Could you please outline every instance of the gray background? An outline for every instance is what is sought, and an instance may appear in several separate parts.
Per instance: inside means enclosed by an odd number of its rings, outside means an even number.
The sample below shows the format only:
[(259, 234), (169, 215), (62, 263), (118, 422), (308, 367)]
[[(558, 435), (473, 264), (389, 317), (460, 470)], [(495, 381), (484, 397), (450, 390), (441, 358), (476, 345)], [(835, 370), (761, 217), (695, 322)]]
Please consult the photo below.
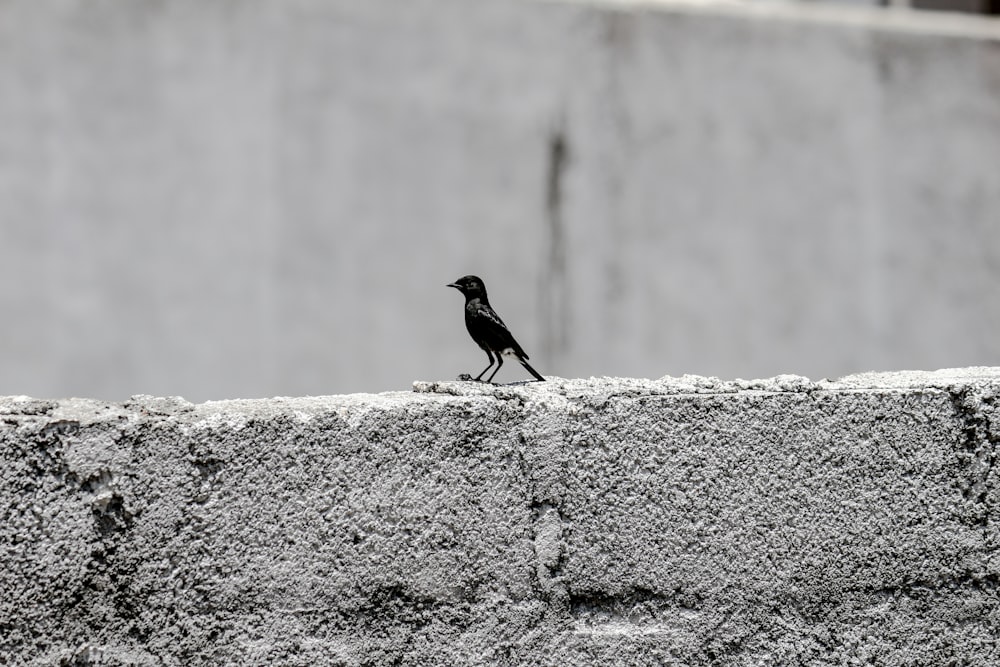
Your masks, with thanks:
[[(992, 364), (1000, 358), (1000, 24), (991, 19), (870, 9), (624, 3), (307, 0), (160, 2), (10, 0), (0, 10), (0, 393), (123, 399), (132, 393), (177, 394), (192, 399), (406, 389), (414, 379), (445, 379), (486, 365), (461, 324), (461, 297), (443, 284), (472, 271), (484, 277), (496, 306), (542, 373), (566, 376), (696, 374), (751, 377), (793, 372), (817, 378), (859, 370)], [(497, 380), (522, 379), (511, 366)]]

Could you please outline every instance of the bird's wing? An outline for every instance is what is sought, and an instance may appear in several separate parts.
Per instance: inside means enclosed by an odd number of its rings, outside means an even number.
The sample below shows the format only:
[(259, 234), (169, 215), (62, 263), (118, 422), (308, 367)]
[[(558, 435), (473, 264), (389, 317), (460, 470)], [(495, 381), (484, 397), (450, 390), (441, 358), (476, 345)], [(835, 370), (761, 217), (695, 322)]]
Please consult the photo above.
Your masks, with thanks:
[(488, 344), (495, 352), (500, 353), (507, 348), (512, 349), (515, 355), (526, 360), (528, 356), (514, 338), (512, 334), (496, 312), (487, 304), (480, 304), (476, 314), (481, 317), (489, 330), (488, 337)]
[(481, 304), (477, 310), (477, 314), (509, 334), (509, 330), (496, 312), (489, 305)]

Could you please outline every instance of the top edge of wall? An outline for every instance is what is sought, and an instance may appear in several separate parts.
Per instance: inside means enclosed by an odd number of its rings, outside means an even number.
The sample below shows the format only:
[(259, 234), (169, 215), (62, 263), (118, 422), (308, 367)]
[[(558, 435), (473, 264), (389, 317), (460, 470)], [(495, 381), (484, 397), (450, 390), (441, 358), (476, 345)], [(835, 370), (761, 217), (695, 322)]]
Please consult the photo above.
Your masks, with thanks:
[(590, 7), (629, 12), (679, 13), (796, 22), (902, 33), (993, 40), (1000, 40), (1000, 17), (952, 12), (914, 9), (902, 7), (862, 7), (820, 3), (793, 2), (785, 0), (742, 1), (738, 0), (537, 0), (542, 2)]
[(16, 415), (89, 421), (115, 419), (126, 411), (161, 416), (196, 412), (196, 417), (219, 412), (264, 415), (300, 413), (304, 416), (336, 409), (390, 409), (430, 400), (479, 399), (522, 400), (526, 397), (543, 402), (615, 396), (719, 395), (746, 392), (772, 393), (850, 392), (964, 391), (974, 387), (989, 387), (989, 392), (1000, 390), (1000, 367), (968, 367), (925, 371), (870, 372), (816, 381), (797, 375), (779, 375), (771, 378), (750, 380), (729, 380), (693, 375), (667, 376), (657, 379), (601, 377), (570, 379), (551, 377), (547, 383), (529, 382), (501, 385), (455, 381), (415, 381), (410, 391), (315, 396), (230, 399), (193, 404), (180, 397), (163, 397), (136, 395), (121, 403), (82, 398), (47, 400), (23, 396), (0, 396), (0, 415)]

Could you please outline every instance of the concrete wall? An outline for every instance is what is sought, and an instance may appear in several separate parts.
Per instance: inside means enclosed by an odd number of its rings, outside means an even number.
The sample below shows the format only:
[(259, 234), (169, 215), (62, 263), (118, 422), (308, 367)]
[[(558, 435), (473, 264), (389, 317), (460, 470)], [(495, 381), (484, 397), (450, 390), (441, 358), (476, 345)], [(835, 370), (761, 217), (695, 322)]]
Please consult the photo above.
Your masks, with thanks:
[(199, 404), (140, 396), (122, 404), (82, 400), (47, 401), (17, 397), (0, 400), (0, 563), (0, 661), (5, 664), (200, 665), (237, 664), (328, 665), (994, 665), (1000, 663), (1000, 561), (997, 525), (1000, 368), (973, 368), (940, 372), (854, 376), (833, 384), (792, 376), (749, 382), (701, 378), (571, 380), (503, 387), (465, 383), (418, 383), (415, 392)]
[(696, 374), (751, 377), (794, 371), (821, 378), (874, 368), (927, 368), (992, 363), (1000, 357), (1000, 226), (1000, 25), (971, 17), (826, 8), (659, 2), (528, 2), (444, 0), (214, 0), (166, 3), (155, 0), (7, 0), (0, 13), (0, 393), (121, 399), (135, 393), (183, 395), (192, 400), (406, 388), (414, 378), (453, 378), (485, 364), (462, 327), (459, 296), (443, 284), (472, 271), (485, 277), (496, 305), (542, 373), (566, 376)]

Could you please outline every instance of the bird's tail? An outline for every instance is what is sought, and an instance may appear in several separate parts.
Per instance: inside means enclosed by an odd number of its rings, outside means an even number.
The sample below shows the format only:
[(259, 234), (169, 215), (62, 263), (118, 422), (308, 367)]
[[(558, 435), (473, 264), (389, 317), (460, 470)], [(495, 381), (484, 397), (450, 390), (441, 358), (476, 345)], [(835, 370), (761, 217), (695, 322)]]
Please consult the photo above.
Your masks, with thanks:
[(518, 360), (525, 369), (539, 381), (545, 382), (545, 378), (529, 365), (527, 361), (523, 358), (517, 357)]

